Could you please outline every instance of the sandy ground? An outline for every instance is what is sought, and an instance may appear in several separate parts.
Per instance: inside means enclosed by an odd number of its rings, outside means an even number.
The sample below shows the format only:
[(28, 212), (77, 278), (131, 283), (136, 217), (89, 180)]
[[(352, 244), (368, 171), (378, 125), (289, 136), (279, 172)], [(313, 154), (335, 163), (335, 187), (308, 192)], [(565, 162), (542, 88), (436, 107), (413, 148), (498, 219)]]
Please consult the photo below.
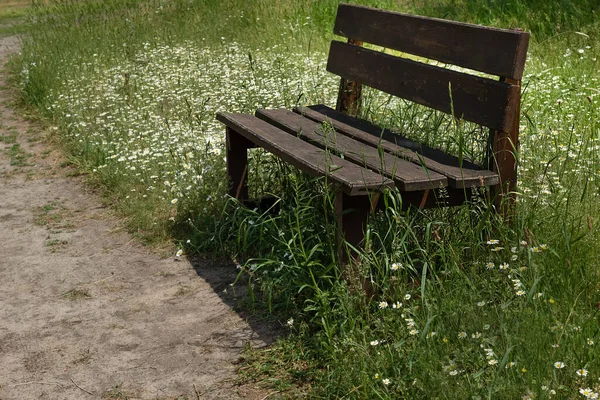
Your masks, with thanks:
[[(144, 248), (119, 228), (119, 223), (93, 193), (89, 193), (68, 167), (61, 166), (61, 157), (44, 139), (44, 132), (11, 111), (9, 91), (0, 89), (0, 158), (0, 399), (257, 399), (265, 398), (266, 393), (250, 385), (236, 386), (235, 364), (246, 345), (264, 346), (274, 338), (268, 328), (257, 323), (250, 323), (233, 310), (234, 300), (223, 292), (235, 277), (235, 265), (223, 262), (177, 260), (174, 256), (164, 260)], [(0, 67), (10, 54), (18, 51), (19, 43), (15, 37), (0, 38)], [(0, 87), (5, 85), (5, 76), (0, 76)], [(15, 153), (16, 144), (21, 152)]]

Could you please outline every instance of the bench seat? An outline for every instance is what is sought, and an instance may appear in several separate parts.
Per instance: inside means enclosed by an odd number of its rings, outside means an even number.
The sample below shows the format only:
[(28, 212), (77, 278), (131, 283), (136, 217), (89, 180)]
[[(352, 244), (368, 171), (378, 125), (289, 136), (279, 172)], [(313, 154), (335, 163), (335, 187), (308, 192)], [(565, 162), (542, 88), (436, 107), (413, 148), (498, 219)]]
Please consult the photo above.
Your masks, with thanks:
[[(277, 127), (266, 122), (254, 116), (246, 114), (224, 112), (217, 114), (217, 119), (228, 127), (227, 149), (231, 149), (232, 136), (238, 134), (254, 144), (261, 147), (287, 162), (297, 167), (304, 172), (312, 176), (326, 176), (329, 181), (339, 185), (345, 193), (351, 196), (367, 195), (371, 192), (381, 192), (385, 187), (394, 188), (393, 181), (381, 175), (325, 151), (304, 141), (300, 138), (288, 134)], [(234, 184), (234, 188), (237, 193), (239, 185)]]
[[(336, 110), (320, 104), (292, 109), (258, 109), (255, 114), (219, 113), (216, 118), (226, 125), (227, 145), (227, 171), (230, 182), (229, 193), (242, 201), (249, 200), (247, 182), (248, 169), (247, 148), (261, 147), (311, 176), (323, 176), (334, 186), (340, 262), (345, 263), (349, 255), (362, 244), (368, 215), (379, 205), (379, 194), (387, 188), (397, 188), (402, 194), (402, 204), (422, 208), (458, 205), (471, 198), (472, 188), (490, 187), (488, 193), (497, 211), (509, 216), (515, 202), (519, 132), (521, 80), (527, 53), (529, 34), (519, 29), (501, 29), (413, 15), (342, 3), (338, 7), (333, 33), (347, 38), (347, 42), (331, 41), (326, 70), (341, 77)], [(490, 132), (486, 147), (486, 168), (410, 140), (395, 132), (359, 119), (363, 85), (451, 115), (456, 119), (475, 123)], [(376, 47), (363, 47), (364, 42)], [(426, 60), (439, 62), (435, 66)], [(448, 66), (461, 67), (458, 71)]]
[(401, 158), (423, 166), (428, 170), (438, 172), (446, 177), (451, 188), (466, 188), (497, 185), (499, 181), (498, 173), (484, 169), (466, 160), (461, 161), (456, 157), (447, 154), (439, 150), (428, 147), (370, 123), (347, 115), (324, 105), (315, 105), (308, 107), (297, 107), (293, 110), (314, 121), (329, 121), (337, 131), (370, 146), (380, 147), (384, 150)]

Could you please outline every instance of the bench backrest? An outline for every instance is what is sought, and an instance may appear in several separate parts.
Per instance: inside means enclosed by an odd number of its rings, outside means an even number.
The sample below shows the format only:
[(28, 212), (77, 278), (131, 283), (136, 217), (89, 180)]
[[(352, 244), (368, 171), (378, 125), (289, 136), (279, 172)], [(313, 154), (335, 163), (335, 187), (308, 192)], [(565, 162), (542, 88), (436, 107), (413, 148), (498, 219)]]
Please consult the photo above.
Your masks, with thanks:
[[(357, 5), (339, 4), (334, 33), (348, 38), (348, 43), (333, 41), (330, 48), (327, 70), (342, 77), (347, 85), (363, 84), (388, 93), (453, 115), (502, 132), (512, 131), (519, 117), (520, 83), (524, 67), (529, 39), (529, 33), (518, 30), (500, 29), (381, 10)], [(457, 71), (361, 47), (363, 42), (417, 56), (497, 76), (499, 80)], [(341, 91), (348, 90), (342, 82)]]

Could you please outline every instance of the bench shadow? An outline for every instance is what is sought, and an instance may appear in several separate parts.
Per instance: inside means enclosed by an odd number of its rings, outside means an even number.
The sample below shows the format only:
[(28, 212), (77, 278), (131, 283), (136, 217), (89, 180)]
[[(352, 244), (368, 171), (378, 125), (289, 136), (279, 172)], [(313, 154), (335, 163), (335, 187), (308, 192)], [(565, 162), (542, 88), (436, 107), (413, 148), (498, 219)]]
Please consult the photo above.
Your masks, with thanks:
[(208, 257), (196, 256), (187, 258), (196, 274), (207, 282), (220, 299), (248, 323), (252, 332), (251, 336), (248, 340), (254, 348), (268, 346), (275, 342), (277, 338), (285, 333), (284, 325), (259, 309), (253, 310), (248, 288), (248, 282), (243, 277), (236, 281), (239, 272), (238, 265), (230, 259), (226, 258), (213, 259)]

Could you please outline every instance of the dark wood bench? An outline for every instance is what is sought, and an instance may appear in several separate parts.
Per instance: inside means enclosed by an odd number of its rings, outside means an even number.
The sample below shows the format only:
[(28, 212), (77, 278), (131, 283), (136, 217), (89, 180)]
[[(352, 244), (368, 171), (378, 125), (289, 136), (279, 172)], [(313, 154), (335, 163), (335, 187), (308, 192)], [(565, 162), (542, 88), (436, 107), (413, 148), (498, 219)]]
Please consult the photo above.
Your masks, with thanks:
[[(443, 187), (447, 197), (443, 205), (459, 205), (469, 198), (471, 188), (488, 187), (497, 207), (505, 212), (510, 208), (516, 184), (521, 82), (530, 34), (519, 30), (507, 30), (386, 11), (355, 5), (339, 4), (334, 32), (348, 39), (347, 43), (332, 41), (326, 70), (342, 77), (336, 110), (323, 105), (298, 107), (291, 111), (283, 109), (260, 109), (253, 115), (219, 112), (216, 118), (227, 126), (227, 171), (230, 182), (230, 195), (242, 200), (248, 200), (247, 173), (247, 149), (258, 146), (263, 148), (310, 175), (325, 177), (335, 190), (341, 260), (347, 260), (342, 239), (353, 246), (359, 246), (364, 237), (364, 228), (369, 214), (378, 204), (379, 195), (384, 189), (397, 187), (402, 193), (403, 202), (421, 208), (440, 206), (435, 192)], [(360, 109), (362, 84), (477, 124), (489, 129), (487, 165), (481, 166), (407, 139), (395, 133), (354, 117)], [(499, 77), (494, 79), (454, 70), (409, 58), (406, 54)], [(364, 42), (394, 51), (394, 55), (363, 47)]]

